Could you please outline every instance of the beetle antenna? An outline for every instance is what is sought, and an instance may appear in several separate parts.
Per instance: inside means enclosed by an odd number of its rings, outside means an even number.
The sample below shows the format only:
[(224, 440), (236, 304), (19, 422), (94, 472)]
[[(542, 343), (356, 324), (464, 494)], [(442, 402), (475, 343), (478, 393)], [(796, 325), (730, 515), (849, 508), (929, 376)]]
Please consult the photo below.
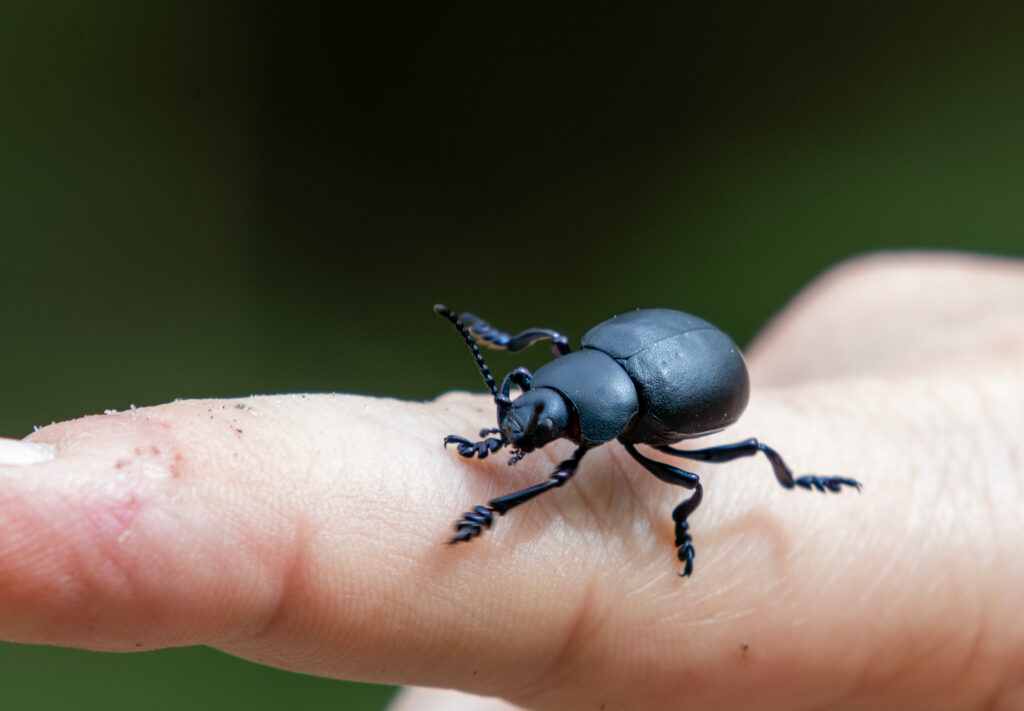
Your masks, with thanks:
[(449, 320), (458, 330), (471, 350), (477, 365), (496, 403), (500, 405), (510, 405), (509, 399), (501, 395), (494, 379), (470, 331), (456, 314), (442, 304), (436, 304), (434, 308), (435, 312)]

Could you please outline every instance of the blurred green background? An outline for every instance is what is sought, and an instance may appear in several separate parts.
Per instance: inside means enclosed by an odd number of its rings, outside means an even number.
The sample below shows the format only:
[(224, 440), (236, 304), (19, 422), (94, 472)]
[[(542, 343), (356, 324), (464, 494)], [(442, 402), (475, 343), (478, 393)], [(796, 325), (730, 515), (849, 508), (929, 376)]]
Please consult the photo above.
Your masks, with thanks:
[[(49, 2), (6, 0), (0, 4), (0, 298), (5, 326), (0, 347), (0, 433), (17, 437), (53, 420), (185, 397), (296, 391), (350, 391), (419, 399), (483, 384), (451, 328), (430, 311), (436, 301), (479, 312), (506, 329), (551, 325), (577, 339), (587, 327), (612, 314), (643, 305), (666, 305), (702, 314), (745, 342), (804, 282), (846, 255), (882, 248), (942, 246), (1024, 256), (1024, 6), (926, 3), (740, 3), (557, 7), (424, 4), (420, 7), (248, 2)], [(0, 644), (0, 704), (6, 709), (384, 708), (391, 689), (306, 677), (257, 666), (202, 648), (122, 656)], [(543, 361), (544, 353), (491, 359), (496, 370)]]

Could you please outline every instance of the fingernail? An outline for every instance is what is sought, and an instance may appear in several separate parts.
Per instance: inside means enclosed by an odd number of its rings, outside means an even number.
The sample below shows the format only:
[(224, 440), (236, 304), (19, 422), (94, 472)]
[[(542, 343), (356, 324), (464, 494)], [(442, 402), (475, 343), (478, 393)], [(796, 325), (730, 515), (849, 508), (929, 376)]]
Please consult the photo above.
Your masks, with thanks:
[(0, 438), (0, 465), (28, 464), (50, 460), (55, 457), (53, 445), (32, 443), (14, 439)]

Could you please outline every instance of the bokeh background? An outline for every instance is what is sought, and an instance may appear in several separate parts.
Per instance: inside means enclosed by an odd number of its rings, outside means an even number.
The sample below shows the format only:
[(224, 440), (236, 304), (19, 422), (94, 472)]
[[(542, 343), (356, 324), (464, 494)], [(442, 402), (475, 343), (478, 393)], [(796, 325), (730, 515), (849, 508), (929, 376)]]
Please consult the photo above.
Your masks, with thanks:
[[(830, 264), (865, 250), (910, 247), (958, 248), (1024, 256), (1024, 5), (932, 2), (631, 4), (419, 5), (234, 2), (137, 2), (4, 0), (0, 8), (0, 433), (17, 437), (53, 420), (181, 398), (296, 391), (346, 391), (425, 399), (452, 388), (482, 389), (478, 375), (451, 328), (430, 311), (437, 300), (477, 312), (508, 329), (553, 326), (577, 339), (587, 327), (616, 312), (650, 304), (699, 312), (745, 342), (798, 288)], [(392, 689), (307, 677), (257, 666), (204, 648), (117, 655), (0, 644), (0, 706), (6, 709), (381, 709)], [(543, 349), (524, 358), (491, 357), (495, 370), (543, 361)]]

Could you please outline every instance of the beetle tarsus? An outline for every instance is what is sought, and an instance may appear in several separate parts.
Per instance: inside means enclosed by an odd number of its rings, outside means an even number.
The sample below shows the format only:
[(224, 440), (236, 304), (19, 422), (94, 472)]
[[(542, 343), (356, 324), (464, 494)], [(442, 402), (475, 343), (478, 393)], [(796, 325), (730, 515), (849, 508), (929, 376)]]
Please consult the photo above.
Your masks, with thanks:
[(696, 510), (702, 499), (702, 485), (697, 482), (692, 495), (677, 506), (673, 511), (672, 517), (675, 522), (675, 546), (679, 549), (677, 555), (679, 560), (684, 563), (684, 571), (680, 577), (689, 577), (693, 570), (693, 563), (695, 556), (695, 549), (692, 542), (692, 537), (689, 531), (688, 517)]
[(832, 492), (837, 493), (841, 492), (843, 486), (848, 486), (854, 488), (859, 492), (863, 486), (857, 481), (852, 479), (841, 477), (828, 477), (813, 475), (803, 475), (794, 480), (795, 485), (810, 490), (813, 488), (822, 493)]
[(484, 506), (475, 506), (472, 510), (464, 513), (462, 518), (454, 524), (456, 532), (448, 542), (450, 545), (469, 540), (481, 534), (484, 529), (490, 528), (493, 521), (494, 510)]
[(689, 577), (693, 571), (693, 563), (695, 556), (695, 549), (692, 543), (692, 537), (689, 532), (689, 525), (685, 518), (686, 514), (684, 510), (681, 514), (685, 514), (682, 518), (677, 518), (677, 515), (690, 500), (687, 500), (678, 506), (673, 513), (673, 517), (676, 522), (675, 537), (675, 546), (679, 549), (677, 555), (678, 559), (684, 564), (684, 572), (679, 574), (682, 577)]
[[(458, 452), (461, 456), (468, 458), (477, 457), (484, 460), (491, 452), (496, 452), (506, 444), (502, 439), (490, 437), (478, 442), (473, 442), (460, 436), (454, 435), (449, 435), (444, 438), (444, 444), (446, 448), (450, 444), (456, 444)], [(485, 430), (481, 432), (482, 436), (489, 431)]]
[(689, 577), (693, 571), (693, 563), (695, 556), (695, 550), (689, 539), (689, 533), (685, 534), (686, 539), (680, 546), (678, 535), (677, 534), (678, 558), (684, 565), (684, 571), (678, 575), (681, 577)]

